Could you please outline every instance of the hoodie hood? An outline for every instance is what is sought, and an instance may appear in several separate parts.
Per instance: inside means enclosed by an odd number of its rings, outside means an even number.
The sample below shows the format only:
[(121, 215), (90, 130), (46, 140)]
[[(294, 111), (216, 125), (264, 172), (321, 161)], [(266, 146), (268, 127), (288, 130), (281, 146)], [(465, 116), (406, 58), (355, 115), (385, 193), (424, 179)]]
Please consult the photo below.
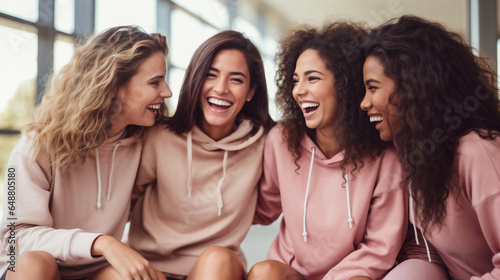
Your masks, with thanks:
[[(264, 131), (263, 126), (258, 127), (260, 128), (255, 127), (253, 122), (248, 119), (241, 120), (236, 129), (236, 130), (226, 137), (217, 141), (215, 141), (207, 135), (196, 125), (195, 125), (191, 131), (186, 134), (192, 134), (192, 141), (202, 146), (205, 150), (210, 151), (219, 150), (232, 151), (236, 151), (241, 150), (255, 143), (263, 135)], [(253, 131), (257, 131), (256, 133), (252, 134)]]
[(192, 150), (193, 142), (208, 151), (224, 150), (224, 154), (221, 160), (223, 173), (217, 184), (217, 192), (216, 190), (217, 200), (218, 214), (220, 217), (223, 208), (222, 189), (222, 185), (226, 177), (227, 165), (229, 152), (242, 150), (253, 144), (261, 138), (264, 133), (263, 125), (259, 127), (256, 133), (252, 134), (253, 131), (255, 131), (253, 122), (248, 119), (243, 119), (239, 124), (234, 132), (219, 141), (215, 141), (203, 132), (199, 127), (195, 125), (192, 130), (187, 133), (187, 162), (188, 176), (187, 181), (188, 197), (191, 198), (192, 186), (192, 165), (193, 159)]

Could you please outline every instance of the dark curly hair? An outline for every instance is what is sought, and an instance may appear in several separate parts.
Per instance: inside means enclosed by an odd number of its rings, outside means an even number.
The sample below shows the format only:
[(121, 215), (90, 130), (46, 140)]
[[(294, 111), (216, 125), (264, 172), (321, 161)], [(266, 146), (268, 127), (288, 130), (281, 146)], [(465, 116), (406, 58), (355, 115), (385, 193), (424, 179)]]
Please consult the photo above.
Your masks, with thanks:
[(393, 79), (395, 83), (394, 91), (389, 98), (390, 102), (396, 105), (401, 124), (395, 131), (393, 142), (398, 151), (399, 159), (406, 168), (406, 178), (404, 182), (407, 189), (410, 184), (424, 230), (435, 225), (439, 227), (446, 215), (446, 200), (450, 194), (458, 196), (460, 191), (457, 181), (457, 172), (453, 164), (460, 137), (474, 130), (484, 139), (494, 139), (500, 130), (500, 106), (496, 84), (497, 76), (488, 65), (485, 59), (474, 55), (470, 46), (457, 34), (448, 31), (441, 25), (413, 16), (401, 16), (398, 21), (393, 20), (371, 31), (369, 43), (365, 50), (365, 55), (378, 58), (384, 67), (385, 75)]
[(302, 110), (292, 96), (293, 82), (293, 76), (298, 58), (305, 50), (310, 49), (316, 50), (335, 79), (335, 91), (331, 94), (336, 96), (338, 101), (335, 116), (337, 126), (335, 131), (340, 147), (346, 154), (340, 166), (344, 167), (349, 162), (354, 164), (354, 169), (363, 166), (362, 157), (379, 155), (386, 146), (380, 139), (376, 130), (369, 120), (368, 116), (360, 109), (359, 105), (364, 95), (363, 74), (362, 70), (364, 61), (363, 44), (367, 39), (368, 33), (360, 24), (345, 22), (326, 23), (322, 28), (316, 28), (306, 25), (302, 25), (286, 33), (280, 41), (280, 49), (276, 57), (278, 68), (276, 76), (278, 91), (276, 97), (276, 103), (282, 114), (283, 138), (297, 162), (301, 155), (299, 145), (306, 132), (313, 139), (315, 139), (315, 130), (307, 128)]

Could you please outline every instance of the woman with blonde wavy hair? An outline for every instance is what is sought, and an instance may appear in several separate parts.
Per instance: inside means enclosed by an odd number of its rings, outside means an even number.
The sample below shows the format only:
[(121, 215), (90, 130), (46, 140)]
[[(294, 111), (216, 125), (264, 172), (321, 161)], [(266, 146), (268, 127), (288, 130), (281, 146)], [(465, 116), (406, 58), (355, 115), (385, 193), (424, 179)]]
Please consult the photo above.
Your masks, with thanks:
[(130, 212), (132, 189), (140, 159), (142, 147), (140, 139), (144, 127), (149, 127), (168, 114), (164, 99), (171, 96), (171, 92), (165, 80), (168, 49), (166, 38), (159, 33), (149, 34), (134, 26), (120, 26), (105, 30), (77, 49), (69, 63), (57, 74), (53, 76), (41, 103), (35, 113), (35, 121), (27, 126), (18, 144), (10, 155), (3, 198), (2, 241), (2, 251), (1, 269), (6, 272), (1, 279), (108, 279), (112, 278), (137, 279), (165, 279), (139, 254), (120, 241)]

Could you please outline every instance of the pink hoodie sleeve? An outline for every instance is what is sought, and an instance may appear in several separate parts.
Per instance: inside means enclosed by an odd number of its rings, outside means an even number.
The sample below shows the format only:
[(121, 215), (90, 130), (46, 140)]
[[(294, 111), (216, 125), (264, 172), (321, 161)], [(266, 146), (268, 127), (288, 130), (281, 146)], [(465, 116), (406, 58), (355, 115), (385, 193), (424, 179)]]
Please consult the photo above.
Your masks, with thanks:
[(259, 191), (257, 205), (253, 222), (255, 224), (269, 225), (273, 222), (281, 215), (282, 211), (280, 192), (277, 182), (278, 181), (277, 177), (276, 152), (275, 145), (281, 145), (281, 132), (275, 128), (270, 131), (266, 139), (264, 150), (263, 172), (259, 184)]
[(358, 245), (357, 249), (350, 253), (340, 262), (327, 273), (323, 279), (333, 280), (334, 279), (348, 279), (353, 276), (366, 276), (372, 279), (377, 279), (394, 266), (399, 251), (405, 239), (406, 235), (408, 219), (407, 210), (407, 197), (400, 185), (402, 178), (402, 169), (397, 158), (387, 154), (380, 167), (379, 176), (379, 180), (376, 184), (366, 224), (366, 229), (364, 235), (364, 241)]
[(460, 181), (465, 185), (467, 194), (475, 210), (484, 236), (491, 250), (495, 254), (493, 258), (493, 270), (480, 278), (474, 279), (500, 279), (500, 223), (498, 219), (498, 213), (500, 213), (500, 159), (498, 156), (500, 153), (500, 141), (498, 137), (494, 140), (487, 140), (481, 139), (475, 132), (463, 137), (459, 152), (460, 155), (459, 168)]
[[(17, 256), (29, 251), (38, 250), (46, 251), (53, 255), (57, 260), (63, 263), (92, 258), (91, 253), (91, 247), (94, 241), (100, 234), (94, 233), (87, 233), (80, 229), (52, 229), (53, 221), (49, 210), (51, 179), (51, 167), (47, 159), (38, 158), (34, 163), (24, 152), (14, 150), (9, 159), (8, 168), (4, 185), (3, 202), (3, 214), (0, 232), (3, 251), (8, 253), (15, 251)], [(15, 149), (22, 149), (26, 142), (26, 138), (22, 138)], [(5, 254), (2, 258), (4, 261)]]

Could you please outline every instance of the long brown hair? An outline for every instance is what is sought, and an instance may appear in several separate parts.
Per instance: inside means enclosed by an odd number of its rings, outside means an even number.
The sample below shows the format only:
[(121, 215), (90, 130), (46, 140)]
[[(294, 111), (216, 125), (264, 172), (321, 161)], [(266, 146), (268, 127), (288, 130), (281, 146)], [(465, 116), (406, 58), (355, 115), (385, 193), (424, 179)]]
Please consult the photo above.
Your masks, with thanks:
[(278, 88), (276, 102), (283, 115), (282, 119), (284, 138), (290, 151), (297, 160), (301, 157), (300, 142), (306, 133), (313, 139), (316, 130), (307, 128), (302, 111), (292, 95), (293, 86), (293, 75), (298, 57), (307, 49), (312, 49), (317, 51), (329, 70), (333, 73), (335, 80), (335, 92), (331, 92), (338, 100), (335, 116), (337, 125), (335, 133), (341, 148), (345, 151), (343, 166), (348, 162), (352, 162), (356, 167), (359, 162), (363, 166), (362, 158), (368, 155), (373, 156), (380, 154), (386, 145), (380, 139), (377, 132), (366, 114), (360, 109), (359, 105), (364, 95), (363, 74), (362, 70), (364, 61), (362, 47), (367, 39), (368, 33), (361, 25), (347, 22), (333, 22), (325, 24), (321, 29), (305, 25), (300, 26), (287, 32), (280, 40), (280, 49), (276, 57), (278, 68), (276, 81)]
[(240, 32), (228, 30), (220, 32), (208, 39), (198, 47), (193, 56), (186, 71), (185, 76), (180, 92), (178, 105), (176, 111), (172, 117), (166, 120), (166, 122), (171, 130), (177, 133), (183, 133), (191, 130), (196, 123), (200, 120), (203, 114), (199, 102), (202, 89), (205, 79), (214, 58), (222, 50), (232, 49), (240, 51), (245, 55), (250, 75), (250, 88), (256, 89), (253, 97), (250, 102), (246, 102), (239, 115), (244, 115), (254, 120), (257, 124), (261, 124), (266, 128), (271, 128), (273, 121), (268, 112), (268, 96), (263, 63), (261, 56), (256, 46), (248, 39), (243, 36)]
[(365, 55), (377, 57), (383, 65), (385, 74), (395, 81), (395, 89), (388, 101), (397, 106), (398, 115), (402, 125), (396, 129), (393, 141), (398, 151), (399, 158), (406, 169), (406, 186), (411, 185), (417, 209), (421, 214), (421, 222), (425, 230), (434, 225), (440, 226), (446, 215), (446, 200), (450, 194), (457, 196), (461, 192), (457, 183), (457, 172), (453, 163), (460, 137), (474, 130), (483, 138), (494, 139), (500, 130), (500, 106), (496, 84), (496, 75), (488, 65), (485, 59), (474, 55), (470, 46), (457, 34), (448, 31), (441, 25), (413, 16), (404, 16), (395, 21), (391, 21), (372, 31)]
[[(35, 157), (42, 149), (46, 149), (52, 162), (62, 167), (80, 163), (86, 158), (91, 150), (103, 144), (111, 131), (112, 125), (111, 119), (118, 114), (121, 109), (121, 105), (118, 99), (114, 97), (117, 89), (128, 81), (135, 73), (141, 62), (155, 52), (160, 52), (167, 56), (168, 48), (165, 36), (145, 33), (141, 28), (134, 26), (118, 26), (104, 31), (87, 41), (85, 45), (77, 48), (68, 64), (63, 67), (60, 72), (52, 76), (41, 103), (35, 111), (35, 121), (26, 127), (25, 132), (34, 132), (34, 142), (33, 146)], [(140, 134), (142, 128), (135, 126), (128, 126), (127, 134)], [(162, 103), (157, 119), (166, 114), (167, 107)]]

